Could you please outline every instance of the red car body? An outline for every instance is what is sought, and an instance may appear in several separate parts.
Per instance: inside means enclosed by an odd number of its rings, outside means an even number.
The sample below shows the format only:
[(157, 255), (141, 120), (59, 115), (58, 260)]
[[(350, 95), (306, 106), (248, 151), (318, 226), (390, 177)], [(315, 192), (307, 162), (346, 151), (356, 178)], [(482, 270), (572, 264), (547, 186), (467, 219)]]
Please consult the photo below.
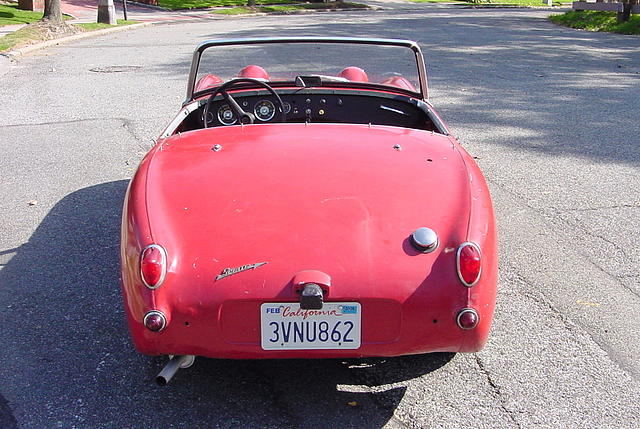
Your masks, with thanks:
[[(497, 277), (497, 246), (493, 209), (487, 185), (476, 163), (451, 134), (426, 99), (426, 75), (422, 93), (416, 94), (403, 82), (395, 88), (368, 87), (351, 81), (297, 89), (291, 83), (273, 88), (283, 97), (321, 98), (310, 103), (316, 113), (351, 101), (377, 105), (374, 116), (392, 114), (377, 121), (321, 120), (301, 116), (282, 123), (275, 119), (247, 124), (197, 126), (207, 96), (223, 79), (207, 77), (211, 85), (196, 86), (193, 69), (187, 101), (177, 118), (143, 160), (129, 186), (123, 211), (121, 252), (123, 297), (130, 330), (137, 351), (150, 355), (193, 355), (221, 358), (309, 358), (393, 356), (441, 351), (474, 352), (482, 348), (488, 337), (494, 309)], [(332, 303), (347, 303), (346, 310), (360, 313), (358, 347), (314, 347), (315, 341), (299, 347), (285, 344), (284, 322), (268, 322), (262, 311), (281, 311), (299, 321), (298, 328), (324, 310), (300, 310), (301, 289), (309, 284), (321, 285), (325, 310)], [(414, 127), (392, 125), (397, 112), (410, 112), (402, 103), (421, 106), (415, 117), (429, 125)], [(237, 101), (272, 96), (249, 82), (228, 90)], [(411, 235), (423, 226), (438, 234), (435, 247), (425, 252)], [(357, 42), (353, 39), (309, 39), (308, 43)], [(463, 270), (476, 269), (477, 278), (465, 281)], [(282, 345), (281, 349), (269, 349), (269, 339)], [(343, 331), (335, 336), (347, 341), (349, 336)], [(469, 252), (471, 262), (459, 262)], [(356, 118), (364, 108), (353, 109)], [(280, 303), (276, 310), (267, 304)]]

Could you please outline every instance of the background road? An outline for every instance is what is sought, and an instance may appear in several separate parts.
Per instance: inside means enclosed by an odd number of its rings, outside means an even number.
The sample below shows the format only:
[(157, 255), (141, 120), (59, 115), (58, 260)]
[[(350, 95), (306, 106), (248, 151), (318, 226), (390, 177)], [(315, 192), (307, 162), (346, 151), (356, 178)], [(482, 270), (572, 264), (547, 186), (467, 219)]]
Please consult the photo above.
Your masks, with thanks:
[[(640, 228), (640, 139), (638, 132), (640, 105), (640, 49), (637, 37), (589, 33), (560, 28), (545, 21), (545, 11), (448, 9), (416, 6), (409, 10), (241, 18), (148, 27), (56, 47), (19, 60), (0, 77), (0, 196), (0, 428), (201, 427), (240, 428), (263, 427), (586, 427), (637, 428), (640, 424), (640, 333), (640, 288), (638, 232)], [(120, 300), (117, 253), (120, 209), (127, 183), (143, 154), (175, 113), (183, 99), (190, 55), (196, 43), (210, 37), (281, 36), (301, 35), (368, 36), (417, 39), (426, 53), (433, 102), (482, 167), (490, 184), (498, 218), (501, 260), (499, 293), (492, 337), (483, 352), (469, 355), (443, 354), (357, 361), (226, 361), (198, 359), (195, 366), (179, 373), (167, 389), (150, 382), (165, 361), (137, 355), (129, 341)], [(111, 66), (124, 66), (119, 73), (107, 73)]]

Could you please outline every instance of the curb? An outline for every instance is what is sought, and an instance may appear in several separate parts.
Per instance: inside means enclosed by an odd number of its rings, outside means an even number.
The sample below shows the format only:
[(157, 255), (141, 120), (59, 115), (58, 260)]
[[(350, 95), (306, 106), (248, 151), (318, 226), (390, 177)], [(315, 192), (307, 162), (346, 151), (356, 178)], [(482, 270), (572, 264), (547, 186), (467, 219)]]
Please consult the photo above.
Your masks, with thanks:
[[(154, 10), (162, 11), (167, 12), (184, 11), (195, 10), (199, 10), (197, 9), (184, 9), (174, 10), (168, 9), (155, 5), (153, 5), (133, 0), (127, 0), (127, 4), (135, 5), (135, 6), (147, 8)], [(118, 3), (122, 4), (124, 0), (114, 0), (114, 3)]]
[(141, 23), (135, 24), (84, 32), (60, 38), (48, 40), (21, 48), (2, 53), (0, 55), (6, 57), (10, 60), (16, 59), (34, 51), (69, 42), (116, 32), (126, 31), (148, 26), (153, 24), (153, 22), (145, 22)]
[(298, 15), (318, 13), (341, 12), (362, 12), (383, 10), (383, 8), (369, 5), (369, 8), (338, 8), (316, 9), (307, 9), (287, 11), (265, 12), (257, 12), (234, 15), (228, 15), (221, 13), (211, 13), (212, 17), (217, 18), (224, 18), (231, 17), (240, 19), (246, 17), (266, 16), (271, 15), (275, 16), (284, 15)]
[[(131, 4), (137, 6), (170, 13), (174, 12), (175, 13), (210, 13), (216, 10), (233, 8), (238, 6), (203, 7), (202, 8), (180, 9), (167, 9), (156, 5), (152, 5), (133, 0), (127, 0), (127, 4)], [(304, 12), (339, 11), (368, 10), (379, 10), (380, 7), (372, 5), (367, 5), (369, 8), (339, 8), (313, 9), (294, 11), (295, 12)], [(281, 14), (286, 14), (286, 12), (281, 13), (275, 12), (270, 13), (262, 12), (251, 14), (241, 14), (244, 15)], [(114, 0), (114, 2), (122, 4), (124, 0)], [(241, 15), (232, 15), (237, 16)]]
[(565, 7), (559, 6), (548, 6), (544, 5), (538, 6), (528, 6), (514, 5), (486, 4), (484, 5), (462, 5), (461, 9), (523, 9), (546, 10), (550, 10), (559, 11)]

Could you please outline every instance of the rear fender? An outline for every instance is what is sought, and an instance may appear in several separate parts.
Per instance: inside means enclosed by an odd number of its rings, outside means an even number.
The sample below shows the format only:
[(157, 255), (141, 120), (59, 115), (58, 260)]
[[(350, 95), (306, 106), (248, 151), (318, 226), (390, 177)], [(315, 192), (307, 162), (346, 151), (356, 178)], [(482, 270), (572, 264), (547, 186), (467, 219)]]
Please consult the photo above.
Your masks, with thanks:
[(458, 142), (453, 139), (465, 163), (469, 176), (470, 206), (469, 223), (466, 236), (466, 241), (474, 242), (480, 247), (482, 256), (481, 275), (479, 282), (473, 286), (468, 288), (467, 295), (467, 307), (476, 309), (480, 317), (479, 325), (474, 329), (465, 332), (460, 352), (472, 352), (480, 350), (487, 341), (491, 325), (495, 305), (498, 267), (497, 238), (493, 206), (486, 181), (475, 161)]

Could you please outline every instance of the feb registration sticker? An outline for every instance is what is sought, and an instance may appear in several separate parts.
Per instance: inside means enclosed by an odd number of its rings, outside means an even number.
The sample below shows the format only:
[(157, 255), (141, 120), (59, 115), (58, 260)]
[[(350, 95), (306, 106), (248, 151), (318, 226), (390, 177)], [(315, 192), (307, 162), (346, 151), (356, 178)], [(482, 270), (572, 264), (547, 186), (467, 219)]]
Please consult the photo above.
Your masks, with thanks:
[(359, 302), (331, 302), (323, 304), (323, 308), (319, 310), (301, 310), (299, 303), (266, 303), (261, 305), (261, 345), (263, 350), (338, 349), (359, 349), (361, 341), (361, 307)]

